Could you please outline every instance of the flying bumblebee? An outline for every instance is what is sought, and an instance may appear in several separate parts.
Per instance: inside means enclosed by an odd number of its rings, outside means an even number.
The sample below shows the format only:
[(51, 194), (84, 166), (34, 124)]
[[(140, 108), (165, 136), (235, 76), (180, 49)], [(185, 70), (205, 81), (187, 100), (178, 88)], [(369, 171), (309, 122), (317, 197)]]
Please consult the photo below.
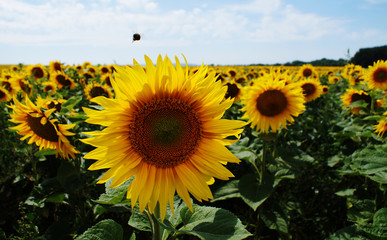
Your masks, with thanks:
[(138, 33), (134, 33), (133, 36), (133, 41), (131, 42), (139, 41), (141, 39), (141, 35)]

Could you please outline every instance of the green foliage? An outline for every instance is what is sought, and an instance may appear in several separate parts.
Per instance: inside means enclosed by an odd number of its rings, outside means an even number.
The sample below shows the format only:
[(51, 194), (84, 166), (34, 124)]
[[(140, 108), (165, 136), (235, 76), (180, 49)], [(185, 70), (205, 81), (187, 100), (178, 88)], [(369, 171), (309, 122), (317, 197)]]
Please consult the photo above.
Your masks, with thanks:
[(122, 240), (123, 238), (123, 230), (120, 224), (116, 223), (115, 221), (110, 219), (106, 219), (99, 222), (97, 224), (90, 228), (81, 235), (74, 239), (79, 240)]

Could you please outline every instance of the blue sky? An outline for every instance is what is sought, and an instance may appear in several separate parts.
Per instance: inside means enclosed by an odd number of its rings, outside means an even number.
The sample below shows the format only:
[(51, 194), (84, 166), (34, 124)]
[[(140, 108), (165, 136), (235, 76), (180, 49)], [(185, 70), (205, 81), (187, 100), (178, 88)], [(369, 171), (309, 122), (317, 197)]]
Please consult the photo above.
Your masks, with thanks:
[[(0, 0), (0, 64), (47, 64), (51, 61), (58, 60), (66, 64), (78, 64), (88, 61), (94, 64), (131, 64), (134, 58), (143, 64), (144, 54), (156, 60), (158, 54), (167, 55), (172, 58), (176, 55), (181, 59), (183, 53), (190, 64), (202, 64), (229, 65), (262, 63), (266, 64), (283, 63), (295, 60), (309, 61), (322, 58), (338, 59), (347, 57), (347, 48), (353, 56), (360, 48), (387, 45), (387, 0), (251, 0), (174, 1), (168, 0)], [(143, 37), (140, 41), (132, 43), (131, 37), (136, 31)]]

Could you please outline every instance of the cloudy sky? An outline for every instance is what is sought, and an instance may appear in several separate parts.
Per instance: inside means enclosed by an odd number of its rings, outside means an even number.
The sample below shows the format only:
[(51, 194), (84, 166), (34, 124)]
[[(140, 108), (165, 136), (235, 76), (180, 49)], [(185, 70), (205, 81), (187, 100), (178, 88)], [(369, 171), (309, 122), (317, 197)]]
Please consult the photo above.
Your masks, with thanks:
[[(332, 59), (346, 58), (348, 48), (353, 56), (360, 48), (387, 45), (387, 0), (237, 0), (213, 0), (209, 1), (193, 0), (64, 0), (0, 0), (0, 64), (47, 64), (53, 60), (58, 60), (66, 64), (78, 64), (88, 61), (94, 64), (130, 64), (134, 58), (143, 64), (144, 54), (156, 60), (158, 54), (167, 55), (171, 58), (175, 55), (182, 59), (181, 54), (185, 55), (190, 64), (206, 64), (225, 65), (261, 63), (265, 64), (282, 63), (295, 60), (309, 61), (325, 57)], [(141, 34), (141, 41), (132, 42), (132, 35), (137, 32)]]

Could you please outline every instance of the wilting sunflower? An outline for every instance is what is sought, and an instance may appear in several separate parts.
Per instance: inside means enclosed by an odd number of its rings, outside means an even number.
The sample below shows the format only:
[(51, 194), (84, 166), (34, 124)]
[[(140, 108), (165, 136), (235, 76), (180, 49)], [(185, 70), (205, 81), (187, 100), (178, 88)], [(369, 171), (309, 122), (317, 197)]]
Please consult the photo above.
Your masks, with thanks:
[(344, 109), (346, 108), (350, 108), (353, 113), (358, 114), (360, 113), (361, 107), (350, 107), (351, 104), (355, 102), (360, 100), (364, 100), (368, 105), (368, 107), (370, 107), (372, 100), (371, 96), (366, 92), (365, 91), (353, 88), (350, 88), (346, 90), (346, 91), (341, 97), (342, 104)]
[(375, 128), (375, 132), (378, 133), (378, 136), (383, 136), (385, 131), (387, 131), (387, 112), (386, 112), (382, 115), (385, 115), (384, 119), (382, 119), (377, 123), (379, 124), (372, 126)]
[(0, 102), (6, 102), (10, 100), (10, 95), (6, 89), (0, 86)]
[(322, 92), (322, 87), (320, 81), (317, 79), (310, 78), (308, 79), (302, 80), (297, 82), (300, 87), (302, 88), (304, 97), (307, 102), (311, 101), (321, 96)]
[(85, 86), (84, 92), (87, 97), (89, 100), (95, 97), (102, 96), (106, 96), (104, 97), (110, 98), (112, 97), (112, 93), (109, 87), (102, 85), (98, 83), (91, 83)]
[(242, 103), (244, 106), (241, 110), (245, 112), (243, 118), (248, 119), (252, 127), (255, 128), (261, 132), (269, 132), (269, 128), (273, 132), (277, 132), (281, 126), (286, 127), (287, 122), (293, 123), (295, 117), (296, 117), (304, 111), (305, 107), (305, 100), (302, 93), (302, 89), (296, 84), (291, 83), (286, 85), (286, 81), (280, 81), (277, 79), (274, 80), (269, 77), (264, 81), (257, 81), (253, 86), (247, 87), (242, 96)]
[(34, 77), (35, 80), (38, 80), (46, 76), (47, 74), (44, 68), (41, 64), (37, 64), (35, 65), (31, 65), (29, 66), (29, 70), (30, 76)]
[(368, 84), (369, 88), (374, 89), (387, 90), (387, 61), (379, 60), (372, 65), (374, 66), (370, 66), (367, 71), (365, 77)]
[(50, 118), (51, 114), (56, 111), (56, 107), (48, 110), (42, 110), (41, 106), (37, 106), (26, 96), (26, 105), (23, 104), (15, 98), (13, 99), (15, 106), (10, 106), (13, 110), (10, 121), (18, 125), (10, 128), (18, 131), (18, 134), (24, 136), (20, 139), (23, 140), (29, 138), (28, 144), (32, 144), (35, 143), (40, 149), (53, 149), (57, 151), (56, 156), (60, 155), (64, 158), (70, 159), (69, 155), (73, 158), (75, 158), (75, 153), (79, 152), (74, 148), (66, 137), (74, 135), (75, 134), (67, 131), (76, 125), (74, 124), (59, 124), (57, 119)]
[(147, 207), (151, 213), (159, 202), (162, 220), (165, 216), (168, 202), (173, 212), (173, 199), (175, 192), (181, 197), (192, 211), (192, 205), (189, 193), (199, 201), (211, 199), (212, 195), (208, 185), (213, 183), (215, 178), (226, 180), (234, 176), (223, 165), (229, 162), (236, 163), (240, 162), (225, 146), (237, 141), (224, 138), (231, 136), (237, 137), (243, 130), (245, 122), (234, 120), (220, 119), (224, 113), (232, 104), (232, 100), (224, 100), (226, 89), (220, 82), (215, 80), (215, 73), (210, 74), (206, 78), (207, 67), (201, 66), (194, 75), (189, 75), (186, 67), (185, 72), (176, 57), (176, 68), (168, 57), (158, 57), (156, 67), (146, 55), (146, 71), (134, 60), (133, 67), (125, 67), (115, 66), (116, 72), (112, 83), (116, 96), (113, 100), (101, 96), (91, 99), (105, 109), (100, 111), (84, 108), (85, 113), (90, 117), (85, 122), (107, 126), (103, 131), (86, 133), (94, 137), (81, 140), (97, 148), (85, 155), (86, 159), (97, 159), (88, 170), (109, 169), (97, 183), (104, 183), (113, 177), (110, 187), (117, 187), (134, 176), (134, 180), (130, 183), (127, 193), (127, 198), (131, 199), (133, 208), (138, 200), (141, 213)]

